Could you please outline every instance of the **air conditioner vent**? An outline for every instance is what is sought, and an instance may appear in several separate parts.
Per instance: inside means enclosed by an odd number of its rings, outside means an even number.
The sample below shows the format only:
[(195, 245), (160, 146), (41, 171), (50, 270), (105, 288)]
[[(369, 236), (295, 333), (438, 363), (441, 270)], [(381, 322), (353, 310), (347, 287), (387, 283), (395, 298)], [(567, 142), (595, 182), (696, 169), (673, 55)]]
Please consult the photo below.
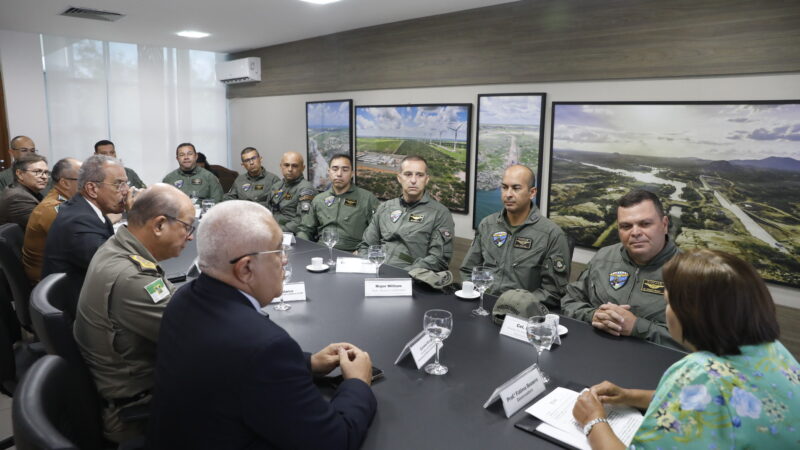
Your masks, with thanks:
[(70, 7), (60, 14), (63, 16), (111, 22), (117, 21), (126, 15), (119, 13), (88, 8), (74, 7)]

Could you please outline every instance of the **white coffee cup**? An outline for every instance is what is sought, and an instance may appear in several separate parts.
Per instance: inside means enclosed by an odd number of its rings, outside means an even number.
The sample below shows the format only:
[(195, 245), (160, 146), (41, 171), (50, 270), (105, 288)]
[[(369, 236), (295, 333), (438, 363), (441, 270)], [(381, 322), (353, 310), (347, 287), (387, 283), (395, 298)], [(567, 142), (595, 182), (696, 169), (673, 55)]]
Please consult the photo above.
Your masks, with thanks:
[(315, 269), (321, 269), (323, 266), (323, 258), (321, 257), (313, 257), (312, 259), (311, 257), (312, 267)]
[(469, 281), (464, 281), (462, 284), (462, 294), (466, 295), (468, 296), (473, 295), (474, 290), (474, 286), (473, 282)]

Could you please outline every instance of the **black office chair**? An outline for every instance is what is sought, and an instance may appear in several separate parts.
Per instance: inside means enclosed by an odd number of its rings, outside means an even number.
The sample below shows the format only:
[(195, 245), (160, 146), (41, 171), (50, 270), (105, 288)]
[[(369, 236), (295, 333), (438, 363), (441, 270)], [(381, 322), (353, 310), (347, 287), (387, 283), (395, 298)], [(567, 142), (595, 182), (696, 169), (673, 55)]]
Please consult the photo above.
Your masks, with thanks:
[(24, 232), (18, 224), (11, 223), (0, 226), (0, 267), (5, 276), (6, 284), (11, 295), (19, 322), (22, 327), (30, 331), (29, 299), (31, 291), (30, 283), (22, 265), (22, 247), (24, 239)]

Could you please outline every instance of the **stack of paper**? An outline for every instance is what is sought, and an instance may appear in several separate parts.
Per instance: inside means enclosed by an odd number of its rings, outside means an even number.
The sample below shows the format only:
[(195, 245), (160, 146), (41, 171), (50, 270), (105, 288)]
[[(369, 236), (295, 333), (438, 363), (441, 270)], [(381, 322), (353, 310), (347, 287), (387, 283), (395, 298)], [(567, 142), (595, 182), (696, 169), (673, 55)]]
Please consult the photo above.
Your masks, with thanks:
[[(557, 387), (554, 391), (532, 405), (525, 411), (544, 422), (535, 429), (539, 432), (545, 434), (578, 449), (591, 449), (588, 440), (583, 433), (582, 428), (573, 418), (572, 411), (579, 393), (569, 389)], [(606, 411), (609, 424), (616, 435), (625, 445), (629, 446), (644, 417), (639, 411), (631, 407), (608, 405)]]

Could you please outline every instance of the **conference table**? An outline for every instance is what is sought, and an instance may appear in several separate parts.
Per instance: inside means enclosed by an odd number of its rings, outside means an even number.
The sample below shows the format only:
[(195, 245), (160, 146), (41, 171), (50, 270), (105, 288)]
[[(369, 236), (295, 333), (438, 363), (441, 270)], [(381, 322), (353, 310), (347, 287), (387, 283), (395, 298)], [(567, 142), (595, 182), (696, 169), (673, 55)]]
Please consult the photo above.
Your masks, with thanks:
[[(513, 426), (526, 415), (523, 409), (506, 419), (500, 400), (484, 410), (483, 405), (496, 388), (535, 362), (535, 350), (531, 345), (499, 334), (500, 328), (487, 317), (472, 317), (477, 300), (469, 301), (415, 283), (413, 297), (364, 297), (364, 279), (376, 275), (336, 273), (335, 268), (323, 273), (308, 272), (305, 267), (314, 256), (328, 259), (328, 247), (298, 238), (288, 258), (294, 269), (290, 282), (305, 282), (307, 301), (290, 303), (293, 309), (281, 312), (268, 307), (269, 317), (286, 330), (306, 351), (314, 352), (333, 342), (349, 342), (369, 352), (374, 366), (384, 370), (384, 377), (372, 385), (379, 406), (362, 449), (431, 449), (560, 448), (554, 444)], [(615, 337), (596, 330), (588, 324), (562, 317), (559, 322), (569, 330), (560, 343), (540, 356), (540, 366), (551, 379), (547, 389), (570, 383), (589, 386), (607, 379), (624, 387), (654, 389), (665, 370), (685, 354), (638, 339)], [(421, 331), (424, 312), (430, 309), (444, 309), (453, 313), (453, 330), (441, 349), (441, 362), (450, 369), (446, 375), (434, 376), (417, 369), (411, 355), (394, 364), (405, 344)], [(192, 242), (180, 257), (161, 263), (173, 272), (193, 262), (196, 249)], [(381, 278), (408, 278), (407, 271), (385, 265), (381, 267)], [(487, 295), (486, 308), (490, 309), (495, 299)], [(354, 255), (334, 250), (334, 257)]]

